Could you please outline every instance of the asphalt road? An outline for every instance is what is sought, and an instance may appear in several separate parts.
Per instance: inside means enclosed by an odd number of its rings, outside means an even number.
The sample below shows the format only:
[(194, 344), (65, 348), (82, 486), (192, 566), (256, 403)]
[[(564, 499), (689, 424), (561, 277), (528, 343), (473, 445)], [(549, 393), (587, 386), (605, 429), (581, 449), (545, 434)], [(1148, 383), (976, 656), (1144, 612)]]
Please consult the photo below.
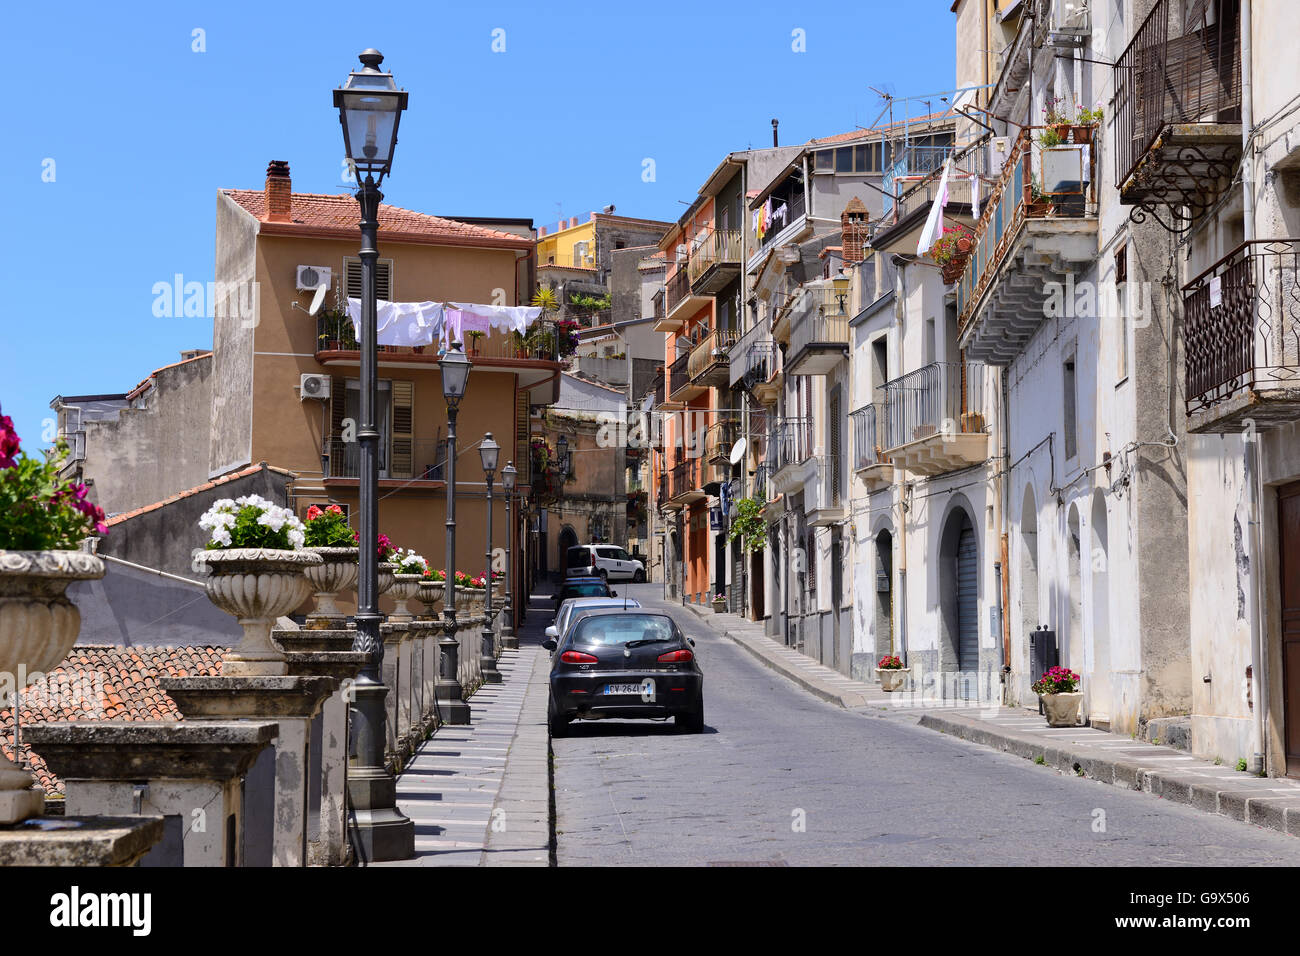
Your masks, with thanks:
[(1300, 840), (1087, 779), (1076, 778), (919, 727), (910, 715), (847, 711), (816, 698), (761, 664), (682, 607), (660, 601), (661, 586), (618, 584), (615, 588), (649, 606), (667, 609), (694, 640), (705, 677), (705, 735), (680, 734), (670, 722), (628, 721), (575, 722), (568, 737), (554, 740), (557, 858), (559, 866), (744, 864), (1213, 866), (1300, 865)]

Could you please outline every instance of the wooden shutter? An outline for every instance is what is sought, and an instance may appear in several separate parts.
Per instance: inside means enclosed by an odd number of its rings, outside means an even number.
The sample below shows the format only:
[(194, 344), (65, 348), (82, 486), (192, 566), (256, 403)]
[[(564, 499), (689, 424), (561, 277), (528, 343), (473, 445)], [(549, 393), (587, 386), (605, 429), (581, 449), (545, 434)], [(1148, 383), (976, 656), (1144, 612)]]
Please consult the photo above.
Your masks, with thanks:
[(390, 437), (390, 476), (396, 478), (413, 478), (414, 461), (413, 382), (407, 381), (393, 381), (391, 385), (392, 395), (392, 425)]
[(829, 430), (829, 458), (828, 489), (831, 506), (838, 506), (840, 499), (840, 484), (839, 480), (841, 448), (841, 388), (837, 384), (832, 390), (829, 421), (826, 423)]
[(330, 457), (330, 468), (331, 476), (339, 476), (345, 474), (344, 467), (345, 456), (342, 438), (346, 416), (346, 379), (341, 376), (332, 376), (330, 396), (330, 430), (327, 439), (326, 451)]
[(528, 390), (516, 387), (515, 397), (516, 401), (515, 419), (516, 437), (516, 450), (514, 461), (517, 472), (516, 483), (517, 489), (521, 492), (531, 484), (530, 407)]
[[(377, 299), (387, 301), (392, 301), (391, 295), (392, 289), (392, 259), (379, 259), (376, 263), (376, 277)], [(350, 257), (345, 260), (345, 284), (347, 298), (360, 298), (362, 293), (361, 282), (362, 272), (360, 259)]]

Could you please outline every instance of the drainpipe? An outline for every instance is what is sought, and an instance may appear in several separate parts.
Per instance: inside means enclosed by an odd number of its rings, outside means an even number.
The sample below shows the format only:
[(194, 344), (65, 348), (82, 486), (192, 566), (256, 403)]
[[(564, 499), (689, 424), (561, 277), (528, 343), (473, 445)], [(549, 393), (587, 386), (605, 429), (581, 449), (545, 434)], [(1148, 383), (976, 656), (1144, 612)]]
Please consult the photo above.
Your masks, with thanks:
[[(1250, 491), (1250, 528), (1252, 583), (1251, 643), (1255, 746), (1250, 767), (1251, 772), (1262, 773), (1266, 771), (1268, 702), (1267, 658), (1263, 617), (1266, 607), (1262, 570), (1264, 566), (1261, 528), (1263, 492), (1261, 439), (1256, 433), (1246, 445), (1245, 455)], [(1242, 0), (1240, 10), (1240, 34), (1243, 157), (1242, 162), (1243, 215), (1243, 240), (1248, 242), (1256, 238), (1253, 162), (1250, 155), (1253, 136), (1252, 65), (1252, 0)]]

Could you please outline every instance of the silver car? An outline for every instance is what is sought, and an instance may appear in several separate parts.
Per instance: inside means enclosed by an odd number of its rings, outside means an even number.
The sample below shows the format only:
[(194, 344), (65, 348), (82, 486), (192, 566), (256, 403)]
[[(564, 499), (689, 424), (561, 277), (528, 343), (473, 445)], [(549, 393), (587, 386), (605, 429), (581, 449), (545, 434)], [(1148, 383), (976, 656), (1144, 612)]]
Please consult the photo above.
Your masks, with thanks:
[(580, 597), (567, 599), (561, 605), (557, 612), (555, 623), (546, 629), (545, 636), (559, 641), (567, 631), (583, 614), (592, 610), (601, 609), (640, 608), (639, 602), (630, 598), (606, 597)]

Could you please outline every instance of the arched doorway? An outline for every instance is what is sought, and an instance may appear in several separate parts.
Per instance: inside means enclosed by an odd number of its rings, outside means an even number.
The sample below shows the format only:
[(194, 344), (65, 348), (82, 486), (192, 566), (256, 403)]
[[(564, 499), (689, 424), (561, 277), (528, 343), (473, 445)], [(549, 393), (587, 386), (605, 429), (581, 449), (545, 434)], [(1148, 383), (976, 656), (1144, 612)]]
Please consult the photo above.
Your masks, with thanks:
[(1091, 678), (1086, 685), (1089, 718), (1095, 725), (1103, 723), (1109, 727), (1112, 706), (1110, 632), (1108, 525), (1105, 498), (1099, 488), (1094, 494), (1090, 520), (1090, 535), (1091, 551), (1089, 560), (1091, 596), (1092, 669)]
[(1027, 679), (1023, 686), (1024, 693), (1029, 694), (1029, 685), (1042, 675), (1029, 673), (1030, 663), (1029, 647), (1030, 635), (1043, 622), (1040, 618), (1039, 587), (1039, 562), (1036, 501), (1031, 487), (1026, 485), (1022, 508), (1020, 528), (1019, 583), (1023, 664), (1021, 670)]
[(1071, 504), (1068, 515), (1066, 540), (1068, 575), (1066, 634), (1061, 644), (1061, 665), (1081, 674), (1084, 670), (1082, 616), (1081, 533), (1079, 512), (1076, 504)]
[(945, 522), (941, 538), (939, 580), (941, 621), (940, 670), (962, 674), (955, 684), (956, 696), (962, 700), (978, 696), (979, 646), (979, 607), (978, 603), (979, 577), (978, 539), (969, 512), (959, 505), (950, 512)]
[(577, 534), (571, 526), (565, 524), (558, 537), (558, 558), (555, 566), (560, 570), (560, 576), (564, 577), (567, 573), (567, 562), (568, 548), (578, 545)]
[(875, 540), (875, 579), (874, 583), (875, 599), (874, 628), (876, 661), (891, 653), (899, 653), (893, 645), (892, 534), (888, 529), (881, 529)]

